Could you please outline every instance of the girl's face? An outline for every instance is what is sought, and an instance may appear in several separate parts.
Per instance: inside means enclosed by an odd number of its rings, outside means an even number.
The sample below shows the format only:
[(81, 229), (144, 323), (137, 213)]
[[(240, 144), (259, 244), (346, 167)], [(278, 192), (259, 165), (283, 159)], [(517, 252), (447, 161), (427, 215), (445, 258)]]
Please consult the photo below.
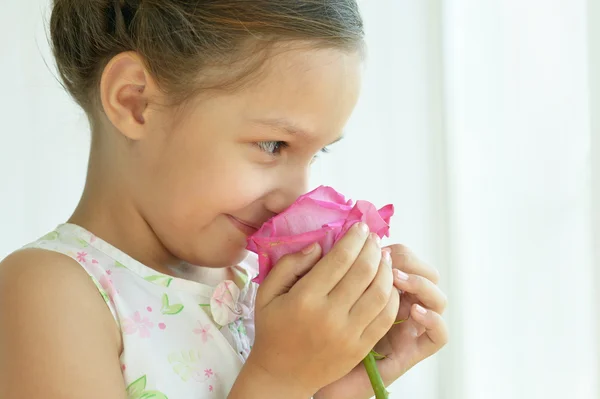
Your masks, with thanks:
[(129, 155), (129, 179), (137, 208), (147, 224), (170, 254), (191, 264), (218, 267), (236, 264), (245, 256), (246, 239), (266, 221), (289, 206), (298, 196), (306, 192), (311, 164), (318, 153), (341, 138), (343, 129), (357, 101), (360, 83), (361, 56), (334, 50), (298, 50), (282, 51), (265, 65), (265, 74), (250, 86), (230, 94), (217, 94), (196, 101), (187, 107), (183, 116), (170, 112), (154, 113), (146, 127), (151, 133), (135, 143)]

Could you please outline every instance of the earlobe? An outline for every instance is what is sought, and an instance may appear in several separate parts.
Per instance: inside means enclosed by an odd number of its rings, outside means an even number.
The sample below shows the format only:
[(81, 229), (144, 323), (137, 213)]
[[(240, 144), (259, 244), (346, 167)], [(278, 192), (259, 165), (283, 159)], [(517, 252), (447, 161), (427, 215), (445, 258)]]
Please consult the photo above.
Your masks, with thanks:
[(146, 114), (148, 110), (149, 100), (153, 89), (152, 80), (141, 59), (137, 54), (128, 52), (117, 55), (106, 66), (102, 75), (100, 86), (100, 96), (103, 109), (107, 117), (117, 130), (131, 140), (141, 140), (147, 132), (147, 119)]

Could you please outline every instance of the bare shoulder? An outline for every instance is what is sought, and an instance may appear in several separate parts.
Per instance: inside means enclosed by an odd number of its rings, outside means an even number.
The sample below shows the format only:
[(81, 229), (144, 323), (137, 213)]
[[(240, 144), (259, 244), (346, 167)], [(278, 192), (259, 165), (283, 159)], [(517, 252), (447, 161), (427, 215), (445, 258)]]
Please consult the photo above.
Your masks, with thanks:
[(3, 284), (3, 288), (15, 287), (15, 283), (19, 282), (12, 279), (29, 278), (33, 279), (28, 284), (34, 284), (44, 282), (36, 276), (42, 276), (45, 278), (59, 277), (67, 279), (67, 283), (79, 280), (82, 282), (88, 278), (87, 273), (73, 260), (67, 256), (53, 251), (38, 249), (25, 249), (14, 252), (10, 255), (0, 262), (0, 284)]
[(90, 310), (76, 316), (80, 322), (103, 322), (111, 330), (116, 333), (113, 337), (119, 337), (117, 325), (94, 283), (88, 274), (75, 260), (61, 253), (42, 249), (23, 249), (15, 252), (0, 262), (0, 309), (5, 313), (12, 309), (16, 311), (28, 306), (27, 310), (34, 313), (60, 312), (62, 318), (69, 316), (70, 312), (62, 313), (69, 309)]
[(125, 398), (125, 391), (119, 363), (120, 343), (118, 328), (109, 310), (86, 271), (76, 262), (65, 255), (40, 249), (25, 249), (13, 253), (0, 263), (0, 350), (0, 398), (43, 397), (50, 399), (91, 398)]

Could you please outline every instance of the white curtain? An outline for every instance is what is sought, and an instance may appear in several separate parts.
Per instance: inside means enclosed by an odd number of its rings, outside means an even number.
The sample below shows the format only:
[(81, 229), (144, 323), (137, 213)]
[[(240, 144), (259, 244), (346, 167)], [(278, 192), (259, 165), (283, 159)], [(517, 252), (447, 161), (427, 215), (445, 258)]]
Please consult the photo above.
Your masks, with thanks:
[(592, 201), (592, 156), (591, 137), (600, 133), (591, 129), (590, 77), (599, 71), (589, 67), (590, 49), (600, 44), (596, 33), (586, 28), (599, 24), (598, 16), (588, 18), (588, 8), (597, 7), (597, 0), (527, 0), (479, 1), (455, 0), (444, 4), (445, 126), (450, 227), (448, 240), (451, 251), (448, 275), (452, 302), (453, 344), (447, 364), (441, 365), (454, 371), (447, 387), (455, 398), (598, 398), (599, 356), (598, 303), (596, 273), (599, 264), (593, 260), (593, 219), (599, 208)]
[[(598, 0), (362, 0), (370, 51), (362, 98), (349, 125), (347, 137), (315, 165), (314, 184), (329, 184), (352, 197), (397, 205), (391, 241), (405, 243), (442, 272), (442, 286), (449, 295), (450, 307), (446, 315), (451, 331), (451, 343), (437, 355), (421, 363), (390, 388), (394, 399), (596, 399), (600, 397), (600, 144), (600, 5)], [(0, 1), (6, 12), (0, 13), (0, 117), (0, 258), (66, 219), (74, 207), (83, 186), (89, 138), (85, 116), (72, 103), (52, 76), (54, 70), (46, 39), (47, 0)]]

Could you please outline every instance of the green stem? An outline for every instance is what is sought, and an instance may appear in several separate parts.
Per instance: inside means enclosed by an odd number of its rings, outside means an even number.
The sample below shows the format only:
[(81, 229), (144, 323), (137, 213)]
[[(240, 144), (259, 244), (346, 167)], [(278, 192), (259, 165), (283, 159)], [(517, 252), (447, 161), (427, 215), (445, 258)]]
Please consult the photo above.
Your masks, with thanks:
[(377, 367), (376, 361), (373, 353), (371, 352), (363, 361), (366, 370), (370, 381), (374, 391), (376, 399), (389, 399), (388, 393), (382, 380), (381, 376)]

